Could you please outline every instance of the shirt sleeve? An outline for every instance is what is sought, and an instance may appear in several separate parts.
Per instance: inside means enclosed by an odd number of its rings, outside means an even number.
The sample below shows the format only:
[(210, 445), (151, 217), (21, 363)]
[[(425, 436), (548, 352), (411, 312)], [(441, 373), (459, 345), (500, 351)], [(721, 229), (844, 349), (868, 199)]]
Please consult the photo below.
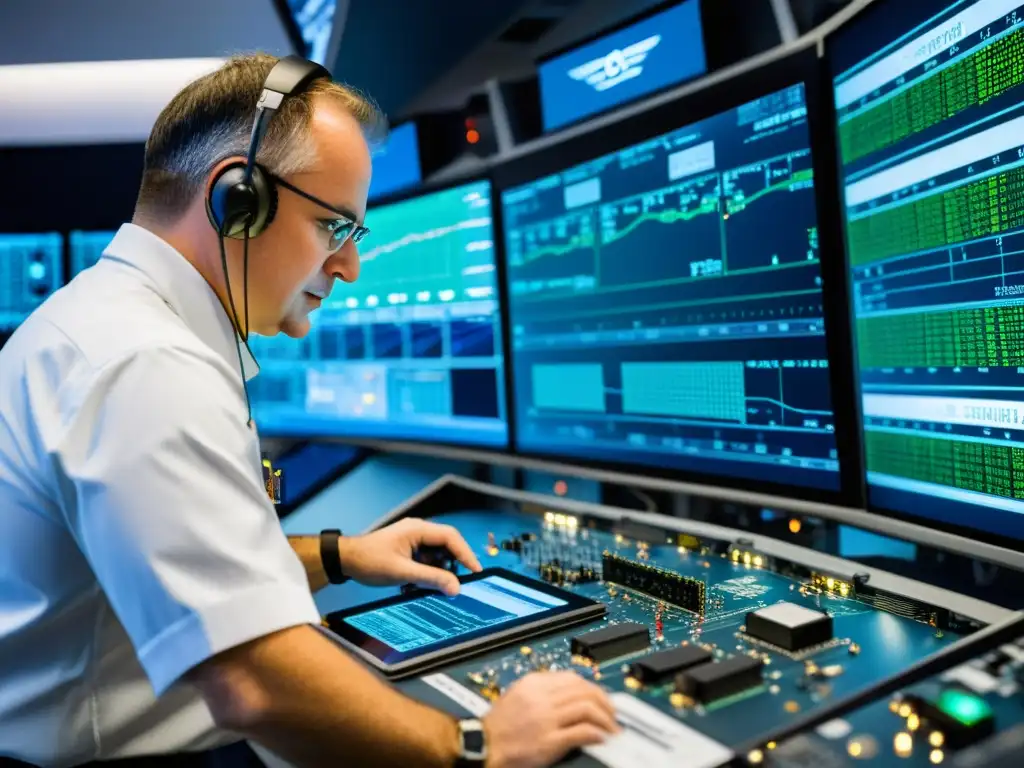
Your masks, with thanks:
[(224, 364), (190, 351), (172, 348), (145, 351), (103, 368), (68, 415), (51, 454), (64, 488), (63, 505), (68, 524), (131, 641), (158, 697), (188, 670), (226, 649), (291, 626), (321, 623), (302, 564), (289, 544), (262, 483), (258, 438), (247, 425), (239, 378)]

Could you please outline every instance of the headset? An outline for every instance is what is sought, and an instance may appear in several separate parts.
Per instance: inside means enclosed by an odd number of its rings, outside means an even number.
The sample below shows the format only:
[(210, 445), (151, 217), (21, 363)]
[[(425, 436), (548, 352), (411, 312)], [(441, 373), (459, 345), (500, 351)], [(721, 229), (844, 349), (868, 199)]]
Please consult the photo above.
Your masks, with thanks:
[(290, 55), (279, 60), (268, 74), (258, 101), (246, 160), (230, 164), (220, 171), (212, 185), (206, 201), (207, 212), (212, 225), (225, 237), (239, 239), (256, 237), (266, 229), (273, 220), (277, 207), (277, 191), (274, 183), (256, 163), (256, 156), (274, 115), (287, 98), (301, 94), (312, 81), (321, 78), (331, 79), (331, 73), (321, 65), (295, 55)]
[[(321, 65), (295, 55), (290, 55), (279, 60), (268, 74), (257, 104), (246, 160), (228, 164), (215, 177), (206, 198), (206, 208), (209, 219), (217, 232), (233, 327), (250, 355), (254, 357), (248, 343), (248, 241), (264, 232), (272, 222), (277, 210), (277, 190), (273, 179), (256, 164), (256, 156), (274, 115), (287, 98), (303, 93), (315, 79), (324, 78), (331, 79), (331, 73)], [(225, 238), (244, 240), (243, 263), (243, 293), (244, 333), (235, 308), (228, 271)], [(248, 413), (247, 424), (252, 426), (252, 407), (241, 352), (236, 345), (244, 395)]]

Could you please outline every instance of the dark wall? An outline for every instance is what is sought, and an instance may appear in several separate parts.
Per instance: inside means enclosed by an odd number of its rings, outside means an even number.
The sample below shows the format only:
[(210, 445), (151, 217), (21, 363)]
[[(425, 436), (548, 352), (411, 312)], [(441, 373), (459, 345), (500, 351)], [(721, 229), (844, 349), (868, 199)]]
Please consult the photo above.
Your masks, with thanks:
[(98, 230), (115, 229), (132, 216), (143, 166), (144, 148), (143, 144), (0, 149), (0, 232), (69, 231), (73, 229)]

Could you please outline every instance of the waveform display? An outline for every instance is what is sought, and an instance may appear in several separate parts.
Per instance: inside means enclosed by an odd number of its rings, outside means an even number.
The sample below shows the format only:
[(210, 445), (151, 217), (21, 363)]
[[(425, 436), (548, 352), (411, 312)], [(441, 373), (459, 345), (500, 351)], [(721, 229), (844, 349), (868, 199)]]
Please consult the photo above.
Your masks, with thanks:
[[(750, 164), (723, 174), (726, 214), (724, 218), (726, 269), (731, 272), (747, 269), (761, 269), (781, 264), (818, 259), (817, 219), (814, 198), (813, 173), (810, 150), (800, 150), (773, 159)], [(763, 221), (787, 221), (787, 226), (756, 226)]]
[(253, 337), (251, 346), (262, 369), (252, 386), (254, 418), (264, 435), (330, 435), (356, 438), (440, 441), (499, 447), (507, 444), (499, 309), (497, 299), (489, 182), (475, 182), (370, 210), (366, 218), (372, 234), (363, 242), (361, 278), (354, 284), (338, 285), (320, 310), (311, 315), (311, 333), (304, 339)]
[(869, 471), (877, 471), (910, 479), (995, 496), (1024, 500), (1024, 448), (973, 441), (921, 436), (911, 434), (868, 430), (865, 437), (866, 464)]
[(367, 308), (436, 305), (471, 299), (496, 299), (496, 281), (493, 257), (493, 240), (489, 189), (486, 183), (476, 183), (370, 209), (365, 220), (372, 231), (360, 249), (361, 272), (357, 283), (336, 287), (326, 308)]
[(978, 34), (979, 46), (960, 56), (951, 63), (877, 100), (840, 122), (839, 135), (843, 162), (851, 163), (896, 144), (973, 108), (983, 106), (1024, 83), (1024, 30), (1014, 29), (994, 36), (992, 28), (1004, 25), (1002, 19)]
[(967, 241), (1008, 232), (1024, 226), (1024, 168), (1015, 168), (964, 185), (926, 196), (851, 220), (848, 225), (848, 243), (850, 264), (855, 267), (894, 256), (963, 243)]
[(519, 447), (530, 451), (833, 490), (838, 489), (838, 466), (822, 314), (816, 204), (803, 86), (796, 86), (705, 120), (503, 193)]

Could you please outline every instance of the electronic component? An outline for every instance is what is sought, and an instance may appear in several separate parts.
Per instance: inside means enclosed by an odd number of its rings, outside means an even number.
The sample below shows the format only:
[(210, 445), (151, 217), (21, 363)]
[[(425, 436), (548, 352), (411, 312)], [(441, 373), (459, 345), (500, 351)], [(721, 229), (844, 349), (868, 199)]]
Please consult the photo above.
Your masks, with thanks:
[(833, 623), (830, 615), (788, 602), (783, 602), (748, 613), (746, 619), (746, 635), (788, 651), (794, 652), (825, 643), (833, 638)]
[(676, 677), (676, 687), (679, 692), (700, 703), (708, 703), (740, 693), (761, 685), (763, 664), (760, 659), (747, 656), (736, 656), (723, 661), (701, 665), (682, 672)]
[(598, 580), (598, 575), (592, 568), (583, 566), (576, 568), (563, 567), (560, 561), (556, 560), (551, 562), (542, 563), (539, 567), (540, 576), (543, 581), (557, 585), (590, 583)]
[(647, 649), (650, 644), (650, 636), (648, 628), (644, 625), (636, 623), (623, 623), (609, 626), (574, 637), (571, 642), (571, 655), (587, 658), (599, 664), (605, 661)]
[(714, 658), (709, 651), (699, 646), (689, 645), (669, 649), (657, 652), (633, 663), (630, 668), (630, 674), (639, 682), (644, 685), (651, 685), (665, 682), (684, 670), (703, 664), (711, 662)]
[(968, 750), (961, 753), (953, 764), (954, 768), (978, 768), (982, 766), (986, 768), (1019, 768), (1021, 761), (1021, 756), (1024, 752), (1024, 723), (1015, 726)]
[(958, 688), (946, 688), (933, 703), (919, 696), (907, 696), (904, 700), (918, 717), (931, 727), (944, 733), (946, 744), (952, 749), (959, 749), (974, 745), (992, 734), (995, 729), (995, 718), (991, 707), (986, 700), (979, 696)]
[(643, 563), (639, 563), (606, 551), (602, 559), (603, 580), (632, 589), (702, 616), (705, 610), (706, 585), (704, 581), (682, 575), (676, 572)]

